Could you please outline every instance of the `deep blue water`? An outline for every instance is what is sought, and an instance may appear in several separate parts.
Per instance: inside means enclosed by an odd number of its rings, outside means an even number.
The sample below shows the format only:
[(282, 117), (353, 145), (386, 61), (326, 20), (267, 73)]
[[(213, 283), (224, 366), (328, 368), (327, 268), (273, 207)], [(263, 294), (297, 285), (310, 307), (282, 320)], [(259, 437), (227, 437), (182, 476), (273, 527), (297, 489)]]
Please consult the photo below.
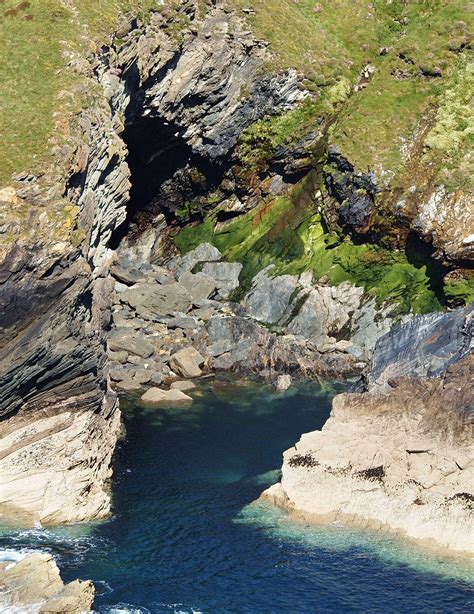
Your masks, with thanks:
[(283, 513), (266, 506), (251, 504), (265, 487), (277, 480), (282, 451), (296, 442), (302, 432), (322, 427), (328, 415), (334, 390), (307, 384), (298, 386), (281, 395), (262, 385), (211, 382), (198, 393), (191, 409), (145, 409), (132, 402), (124, 409), (126, 433), (117, 453), (113, 486), (114, 516), (106, 522), (52, 530), (8, 531), (0, 536), (1, 548), (47, 548), (58, 556), (64, 579), (93, 578), (99, 593), (95, 604), (99, 611), (243, 613), (378, 612), (474, 612), (474, 600), (467, 564), (436, 557), (394, 538), (351, 530), (340, 526), (310, 527), (290, 522)]

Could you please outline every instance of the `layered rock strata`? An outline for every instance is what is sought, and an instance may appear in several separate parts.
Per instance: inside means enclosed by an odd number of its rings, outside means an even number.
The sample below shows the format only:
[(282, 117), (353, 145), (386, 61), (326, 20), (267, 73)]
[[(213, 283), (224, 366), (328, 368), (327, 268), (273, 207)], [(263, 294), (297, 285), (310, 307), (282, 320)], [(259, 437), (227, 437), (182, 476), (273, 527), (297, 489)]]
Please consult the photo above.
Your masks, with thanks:
[(285, 452), (281, 481), (263, 493), (262, 498), (282, 506), (292, 513), (309, 521), (324, 522), (338, 520), (358, 526), (396, 532), (408, 537), (458, 552), (470, 553), (474, 552), (474, 541), (472, 532), (474, 492), (474, 447), (472, 442), (474, 402), (473, 308), (442, 315), (421, 316), (381, 338), (376, 349), (373, 368), (365, 392), (338, 395), (334, 400), (330, 418), (321, 431), (304, 434), (296, 445)]
[[(125, 223), (129, 211), (132, 165), (129, 148), (143, 132), (154, 136), (142, 146), (143, 168), (154, 160), (175, 159), (176, 166), (154, 186), (152, 242), (147, 256), (166, 225), (162, 210), (176, 186), (183, 187), (181, 168), (189, 157), (204, 169), (231, 150), (243, 129), (268, 110), (287, 110), (303, 97), (295, 71), (263, 75), (258, 69), (267, 53), (265, 44), (255, 39), (239, 20), (219, 4), (201, 14), (197, 3), (182, 3), (182, 13), (162, 11), (150, 13), (150, 22), (138, 30), (135, 20), (123, 20), (121, 41), (105, 45), (91, 64), (74, 56), (71, 62), (96, 92), (98, 83), (103, 89), (103, 97), (77, 119), (77, 135), (70, 135), (69, 144), (56, 151), (60, 166), (40, 179), (23, 172), (14, 177), (14, 185), (0, 192), (0, 211), (8, 222), (3, 228), (15, 233), (18, 241), (0, 243), (0, 433), (3, 437), (0, 458), (0, 513), (9, 514), (12, 509), (40, 522), (68, 522), (105, 516), (109, 510), (107, 482), (118, 430), (119, 414), (117, 400), (109, 385), (105, 337), (110, 324), (110, 307), (114, 282), (109, 272), (117, 230)], [(65, 210), (69, 218), (59, 227)], [(233, 288), (220, 286), (223, 295)], [(120, 345), (119, 334), (110, 340)], [(183, 309), (178, 302), (172, 312)], [(59, 168), (66, 169), (59, 180)]]

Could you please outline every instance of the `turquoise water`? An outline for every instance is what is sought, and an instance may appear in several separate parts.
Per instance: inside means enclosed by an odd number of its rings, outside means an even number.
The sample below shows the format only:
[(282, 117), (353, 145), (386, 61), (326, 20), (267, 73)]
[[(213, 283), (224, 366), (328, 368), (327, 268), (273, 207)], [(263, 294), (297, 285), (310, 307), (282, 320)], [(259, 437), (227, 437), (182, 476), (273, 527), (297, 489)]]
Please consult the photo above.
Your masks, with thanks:
[(322, 389), (315, 385), (299, 385), (280, 395), (263, 385), (211, 382), (198, 393), (191, 409), (143, 409), (131, 401), (124, 412), (126, 432), (117, 454), (113, 487), (114, 514), (107, 522), (48, 530), (5, 530), (0, 536), (0, 548), (19, 550), (24, 548), (50, 550), (58, 557), (64, 579), (92, 578), (97, 588), (96, 609), (101, 612), (305, 613), (314, 612), (474, 612), (474, 597), (468, 564), (432, 555), (391, 537), (356, 531), (341, 526), (313, 527), (291, 522), (280, 510), (253, 502), (264, 488), (277, 480), (282, 451), (296, 442), (302, 432), (321, 427), (328, 416), (331, 398), (338, 386)]

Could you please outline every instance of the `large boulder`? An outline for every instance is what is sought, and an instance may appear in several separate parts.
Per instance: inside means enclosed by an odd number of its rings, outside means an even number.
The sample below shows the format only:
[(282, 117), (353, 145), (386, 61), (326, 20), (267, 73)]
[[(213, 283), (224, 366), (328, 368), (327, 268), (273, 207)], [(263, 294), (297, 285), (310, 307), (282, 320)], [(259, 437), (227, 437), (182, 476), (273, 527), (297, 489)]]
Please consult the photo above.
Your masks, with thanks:
[(108, 338), (109, 349), (113, 351), (123, 351), (145, 358), (150, 357), (154, 350), (154, 345), (143, 333), (137, 332), (130, 328), (118, 328), (111, 331)]
[(175, 372), (184, 377), (188, 378), (199, 377), (202, 372), (200, 368), (204, 361), (204, 359), (200, 353), (193, 347), (187, 347), (180, 350), (171, 356), (170, 362), (170, 366)]
[(273, 264), (257, 274), (254, 278), (251, 290), (247, 295), (244, 303), (252, 317), (259, 321), (272, 324), (279, 322), (287, 312), (290, 305), (294, 299), (298, 284), (296, 276), (289, 275), (285, 275), (274, 277), (269, 277), (267, 273), (273, 268)]
[(207, 262), (202, 266), (202, 271), (205, 275), (214, 280), (218, 291), (218, 296), (223, 299), (228, 299), (233, 290), (239, 287), (239, 276), (243, 266), (241, 263), (220, 262)]
[(149, 405), (185, 404), (192, 403), (192, 398), (180, 390), (174, 388), (169, 390), (164, 390), (154, 387), (146, 391), (141, 397), (141, 401)]
[(162, 285), (155, 283), (148, 283), (138, 284), (123, 291), (120, 295), (121, 302), (125, 303), (134, 309), (140, 317), (151, 320), (155, 320), (167, 315), (172, 315), (176, 312), (187, 312), (191, 305), (191, 298), (188, 290), (179, 283), (175, 282)]
[(211, 277), (202, 272), (194, 273), (196, 274), (187, 271), (179, 277), (179, 283), (188, 291), (193, 302), (201, 302), (206, 300), (214, 294), (216, 290), (216, 281)]
[(205, 262), (215, 262), (221, 260), (222, 256), (219, 250), (209, 243), (201, 243), (199, 246), (187, 253), (178, 260), (177, 265), (177, 274), (179, 278), (183, 273), (192, 271), (197, 264)]
[(329, 337), (336, 337), (341, 334), (350, 322), (352, 315), (359, 307), (363, 293), (363, 289), (345, 282), (336, 287), (321, 285), (311, 290), (296, 316), (289, 324), (287, 329), (290, 334), (300, 335), (317, 343), (322, 344), (328, 343)]

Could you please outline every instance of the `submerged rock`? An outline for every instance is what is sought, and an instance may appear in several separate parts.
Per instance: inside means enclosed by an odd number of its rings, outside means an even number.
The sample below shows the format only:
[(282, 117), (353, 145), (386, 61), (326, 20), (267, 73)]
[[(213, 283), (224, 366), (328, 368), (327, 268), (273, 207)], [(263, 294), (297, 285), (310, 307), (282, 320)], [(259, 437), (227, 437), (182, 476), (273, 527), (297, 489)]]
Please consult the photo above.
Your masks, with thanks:
[(276, 381), (275, 386), (278, 391), (285, 391), (289, 389), (292, 383), (292, 379), (290, 375), (286, 374), (285, 374), (278, 376), (278, 377)]

